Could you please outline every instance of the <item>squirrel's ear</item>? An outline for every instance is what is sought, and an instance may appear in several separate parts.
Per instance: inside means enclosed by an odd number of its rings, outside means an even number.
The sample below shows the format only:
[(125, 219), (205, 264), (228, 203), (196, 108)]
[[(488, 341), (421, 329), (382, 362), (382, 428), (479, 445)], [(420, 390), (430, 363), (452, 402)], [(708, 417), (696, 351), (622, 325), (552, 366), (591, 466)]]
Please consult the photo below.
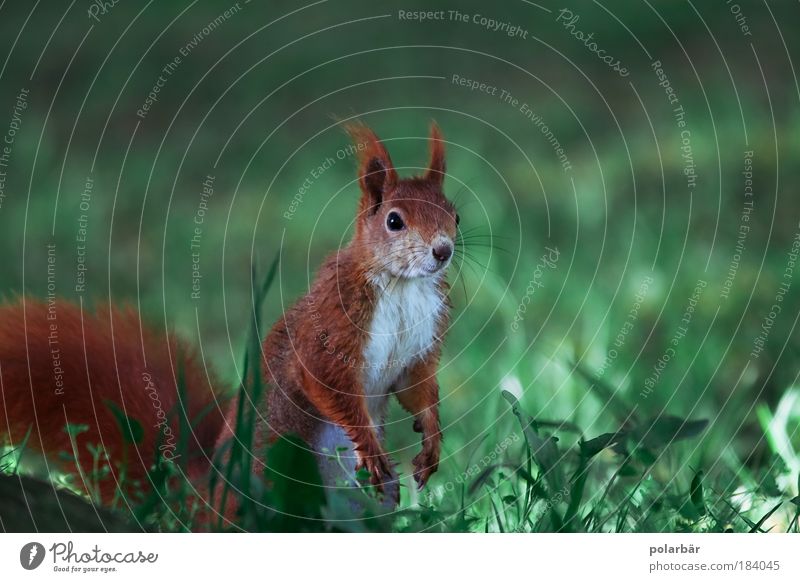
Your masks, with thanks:
[(360, 213), (373, 214), (383, 202), (384, 194), (395, 186), (397, 182), (397, 174), (387, 151), (375, 133), (364, 124), (358, 123), (346, 125), (346, 130), (353, 140), (358, 150), (359, 160), (359, 167), (358, 174), (362, 195), (359, 207)]
[(429, 143), (430, 159), (428, 169), (425, 174), (425, 179), (438, 185), (441, 186), (444, 180), (446, 168), (445, 163), (444, 141), (440, 130), (435, 121), (430, 124)]

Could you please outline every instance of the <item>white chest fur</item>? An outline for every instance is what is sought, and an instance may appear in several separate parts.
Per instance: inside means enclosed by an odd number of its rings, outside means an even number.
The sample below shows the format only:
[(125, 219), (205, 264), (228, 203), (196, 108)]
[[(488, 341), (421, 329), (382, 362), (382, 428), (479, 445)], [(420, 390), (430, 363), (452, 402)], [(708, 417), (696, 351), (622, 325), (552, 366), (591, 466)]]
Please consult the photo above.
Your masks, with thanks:
[(379, 423), (385, 412), (388, 393), (393, 384), (398, 381), (408, 367), (426, 355), (433, 345), (444, 304), (435, 278), (421, 278), (392, 280), (385, 283), (381, 282), (376, 285), (376, 303), (364, 348), (362, 378), (367, 404), (373, 423)]

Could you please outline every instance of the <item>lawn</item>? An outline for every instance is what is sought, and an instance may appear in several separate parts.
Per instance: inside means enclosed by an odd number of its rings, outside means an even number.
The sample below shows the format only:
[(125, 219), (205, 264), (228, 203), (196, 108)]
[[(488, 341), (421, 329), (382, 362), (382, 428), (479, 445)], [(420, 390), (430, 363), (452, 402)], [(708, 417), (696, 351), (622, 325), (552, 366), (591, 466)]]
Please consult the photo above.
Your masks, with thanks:
[[(0, 7), (0, 55), (10, 55), (0, 71), (0, 133), (14, 138), (0, 163), (0, 245), (6, 249), (0, 295), (46, 297), (50, 283), (58, 295), (91, 309), (109, 302), (134, 305), (157, 329), (168, 327), (198, 347), (220, 378), (219, 394), (260, 396), (258, 345), (271, 325), (307, 288), (323, 258), (350, 239), (358, 196), (355, 152), (340, 126), (360, 118), (383, 137), (402, 176), (421, 172), (428, 124), (435, 118), (447, 139), (447, 193), (460, 209), (463, 248), (449, 273), (453, 314), (439, 369), (443, 446), (440, 468), (422, 492), (410, 476), (420, 440), (397, 402), (390, 407), (386, 446), (402, 478), (398, 511), (383, 514), (369, 487), (321, 495), (312, 461), (295, 439), (279, 442), (268, 454), (270, 469), (263, 478), (245, 479), (247, 454), (221, 461), (214, 478), (229, 474), (243, 510), (234, 523), (214, 527), (263, 531), (720, 532), (800, 532), (800, 347), (797, 324), (800, 313), (800, 204), (798, 200), (800, 91), (790, 56), (800, 41), (800, 22), (792, 5), (740, 2), (737, 13), (725, 3), (630, 3), (613, 7), (580, 0), (563, 9), (543, 2), (459, 3), (458, 14), (426, 19), (397, 13), (426, 9), (424, 2), (382, 5), (349, 1), (301, 6), (288, 2), (142, 6), (121, 2), (100, 14), (52, 12), (16, 3)], [(190, 488), (176, 464), (154, 466), (141, 493), (118, 499), (103, 520), (121, 529), (183, 531), (196, 519)], [(30, 476), (32, 489), (49, 479), (77, 492), (76, 476), (43, 474), (43, 465), (19, 447), (7, 447), (1, 458), (7, 512), (14, 512), (19, 473)], [(89, 496), (64, 493), (76, 517), (87, 518)], [(245, 443), (257, 419), (246, 415), (238, 429)], [(48, 247), (56, 258), (55, 274), (48, 272)]]

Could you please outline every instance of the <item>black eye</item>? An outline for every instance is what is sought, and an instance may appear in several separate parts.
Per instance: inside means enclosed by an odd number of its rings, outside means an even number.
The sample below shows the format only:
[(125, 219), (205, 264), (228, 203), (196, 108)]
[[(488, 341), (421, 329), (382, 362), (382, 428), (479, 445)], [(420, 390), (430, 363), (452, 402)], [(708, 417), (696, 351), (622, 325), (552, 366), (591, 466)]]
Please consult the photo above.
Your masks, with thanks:
[(392, 231), (398, 231), (404, 229), (405, 225), (402, 219), (398, 213), (394, 212), (390, 212), (387, 217), (386, 222), (388, 229)]
[(456, 214), (455, 220), (457, 227), (460, 223), (460, 215), (458, 214)]

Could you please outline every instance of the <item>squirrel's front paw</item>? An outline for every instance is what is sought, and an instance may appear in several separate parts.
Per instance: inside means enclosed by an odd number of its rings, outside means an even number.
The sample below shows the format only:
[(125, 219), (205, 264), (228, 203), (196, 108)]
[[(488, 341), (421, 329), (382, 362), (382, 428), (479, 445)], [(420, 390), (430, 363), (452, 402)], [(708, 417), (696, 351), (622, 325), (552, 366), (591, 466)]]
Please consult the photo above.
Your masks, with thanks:
[(430, 447), (423, 447), (423, 449), (412, 461), (415, 470), (414, 477), (420, 490), (423, 489), (428, 480), (433, 473), (437, 471), (439, 460), (439, 452), (438, 448)]
[(383, 492), (383, 483), (392, 479), (392, 475), (391, 464), (387, 455), (381, 451), (372, 454), (360, 456), (360, 460), (356, 466), (356, 473), (363, 469), (369, 473), (370, 477), (370, 482), (379, 492)]

